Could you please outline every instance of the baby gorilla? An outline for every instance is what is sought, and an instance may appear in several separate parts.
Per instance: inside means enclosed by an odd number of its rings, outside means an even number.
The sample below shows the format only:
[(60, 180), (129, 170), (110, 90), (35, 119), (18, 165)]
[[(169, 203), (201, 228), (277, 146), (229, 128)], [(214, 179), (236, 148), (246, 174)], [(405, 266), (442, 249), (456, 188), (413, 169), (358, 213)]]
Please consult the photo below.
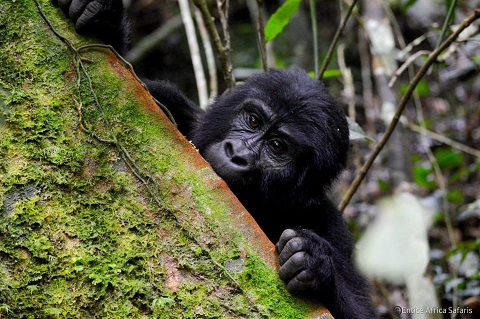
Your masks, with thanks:
[[(336, 318), (372, 319), (376, 316), (369, 298), (366, 281), (354, 270), (352, 262), (353, 241), (341, 214), (324, 194), (345, 165), (349, 146), (349, 133), (346, 119), (341, 109), (322, 84), (301, 71), (272, 70), (266, 73), (256, 75), (219, 98), (204, 112), (175, 87), (167, 82), (144, 80), (152, 95), (170, 110), (178, 124), (179, 130), (191, 140), (214, 169), (228, 184), (232, 190), (252, 215), (266, 234), (276, 245), (279, 255), (279, 276), (287, 285), (287, 291), (320, 299)], [(58, 0), (58, 4), (74, 21), (79, 31), (89, 31), (122, 52), (128, 47), (129, 26), (124, 14), (121, 0)]]

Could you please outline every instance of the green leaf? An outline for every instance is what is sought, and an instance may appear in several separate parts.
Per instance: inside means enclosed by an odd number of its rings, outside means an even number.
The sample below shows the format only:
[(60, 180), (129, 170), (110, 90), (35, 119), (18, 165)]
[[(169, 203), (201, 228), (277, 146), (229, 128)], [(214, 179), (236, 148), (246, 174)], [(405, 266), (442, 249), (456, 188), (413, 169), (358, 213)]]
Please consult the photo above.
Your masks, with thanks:
[(324, 72), (323, 79), (329, 78), (340, 77), (342, 74), (340, 70), (338, 69), (328, 69)]
[[(324, 72), (323, 79), (330, 78), (340, 77), (342, 74), (340, 70), (338, 69), (328, 69)], [(308, 74), (311, 78), (316, 79), (315, 74), (312, 70), (311, 72), (308, 72)]]
[(382, 192), (387, 193), (391, 192), (391, 188), (389, 184), (385, 181), (381, 179), (378, 179), (377, 182), (377, 184), (379, 188)]
[[(421, 97), (422, 97), (426, 96), (430, 94), (430, 88), (428, 82), (424, 80), (421, 80), (417, 85), (415, 88), (416, 93)], [(407, 90), (410, 83), (402, 83), (400, 87), (401, 94), (404, 95)]]
[(456, 189), (453, 190), (448, 192), (447, 194), (447, 198), (450, 202), (455, 203), (462, 203), (464, 199), (464, 195), (463, 194), (460, 190)]
[(433, 221), (435, 224), (444, 222), (445, 221), (445, 217), (443, 213), (439, 212), (439, 213), (434, 214), (433, 219)]
[(430, 94), (430, 89), (429, 84), (427, 81), (423, 80), (421, 80), (417, 85), (415, 89), (419, 96), (422, 97), (426, 96)]
[(464, 157), (462, 153), (457, 152), (450, 149), (438, 149), (434, 154), (439, 166), (442, 170), (446, 169), (447, 170), (456, 168), (463, 164), (464, 160)]
[(284, 28), (289, 22), (293, 15), (296, 13), (301, 2), (301, 0), (288, 0), (281, 6), (277, 10), (270, 18), (267, 22), (265, 29), (265, 37), (267, 42), (273, 40), (277, 35), (281, 33)]
[(460, 182), (465, 178), (469, 178), (468, 177), (471, 173), (470, 169), (467, 167), (463, 167), (459, 169), (454, 173), (453, 173), (449, 179), (449, 183), (453, 183)]
[(431, 168), (425, 168), (421, 166), (416, 166), (414, 169), (414, 178), (416, 183), (420, 186), (426, 187), (430, 189), (434, 189), (435, 187), (435, 182)]

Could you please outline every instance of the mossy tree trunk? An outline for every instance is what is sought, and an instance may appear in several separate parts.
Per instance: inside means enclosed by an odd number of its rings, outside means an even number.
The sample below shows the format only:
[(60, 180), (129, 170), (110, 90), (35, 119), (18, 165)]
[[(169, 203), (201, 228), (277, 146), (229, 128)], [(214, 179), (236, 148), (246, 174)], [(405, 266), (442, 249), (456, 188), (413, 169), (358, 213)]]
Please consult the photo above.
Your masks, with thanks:
[[(132, 74), (108, 49), (97, 47), (78, 49), (88, 41), (75, 34), (72, 26), (48, 0), (40, 0), (40, 5), (52, 27), (43, 19), (35, 0), (0, 0), (0, 113), (7, 123), (0, 122), (0, 318), (250, 318), (305, 318), (323, 314), (322, 308), (289, 296), (276, 274), (273, 248), (245, 211), (187, 141), (177, 132)], [(64, 42), (53, 30), (70, 40)]]

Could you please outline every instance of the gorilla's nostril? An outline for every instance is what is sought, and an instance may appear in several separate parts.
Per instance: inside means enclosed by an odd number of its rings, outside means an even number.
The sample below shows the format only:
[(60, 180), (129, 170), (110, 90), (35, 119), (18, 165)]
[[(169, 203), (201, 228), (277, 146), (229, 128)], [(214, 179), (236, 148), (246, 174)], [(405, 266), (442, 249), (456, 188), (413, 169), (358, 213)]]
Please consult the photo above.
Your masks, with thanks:
[(231, 158), (231, 162), (239, 166), (246, 166), (244, 167), (248, 166), (248, 163), (246, 159), (245, 161), (245, 159), (241, 157), (236, 156)]
[(226, 154), (228, 158), (232, 158), (234, 155), (234, 149), (232, 143), (228, 142), (226, 142), (224, 146), (225, 151), (225, 155)]

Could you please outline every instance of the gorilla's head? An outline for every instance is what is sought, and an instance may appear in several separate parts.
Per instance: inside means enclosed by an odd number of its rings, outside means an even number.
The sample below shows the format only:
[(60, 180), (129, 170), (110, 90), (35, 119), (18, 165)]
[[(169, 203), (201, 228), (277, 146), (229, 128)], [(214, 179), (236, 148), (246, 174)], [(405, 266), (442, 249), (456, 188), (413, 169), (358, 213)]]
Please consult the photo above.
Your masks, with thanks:
[(328, 92), (322, 83), (311, 78), (305, 72), (297, 70), (273, 70), (253, 77), (221, 97), (214, 103), (202, 120), (193, 139), (194, 143), (213, 168), (229, 185), (239, 197), (248, 197), (254, 194), (263, 194), (264, 200), (270, 201), (285, 196), (307, 201), (310, 196), (314, 197), (325, 190), (344, 167), (346, 162), (349, 145), (349, 135), (348, 126), (344, 113)]

